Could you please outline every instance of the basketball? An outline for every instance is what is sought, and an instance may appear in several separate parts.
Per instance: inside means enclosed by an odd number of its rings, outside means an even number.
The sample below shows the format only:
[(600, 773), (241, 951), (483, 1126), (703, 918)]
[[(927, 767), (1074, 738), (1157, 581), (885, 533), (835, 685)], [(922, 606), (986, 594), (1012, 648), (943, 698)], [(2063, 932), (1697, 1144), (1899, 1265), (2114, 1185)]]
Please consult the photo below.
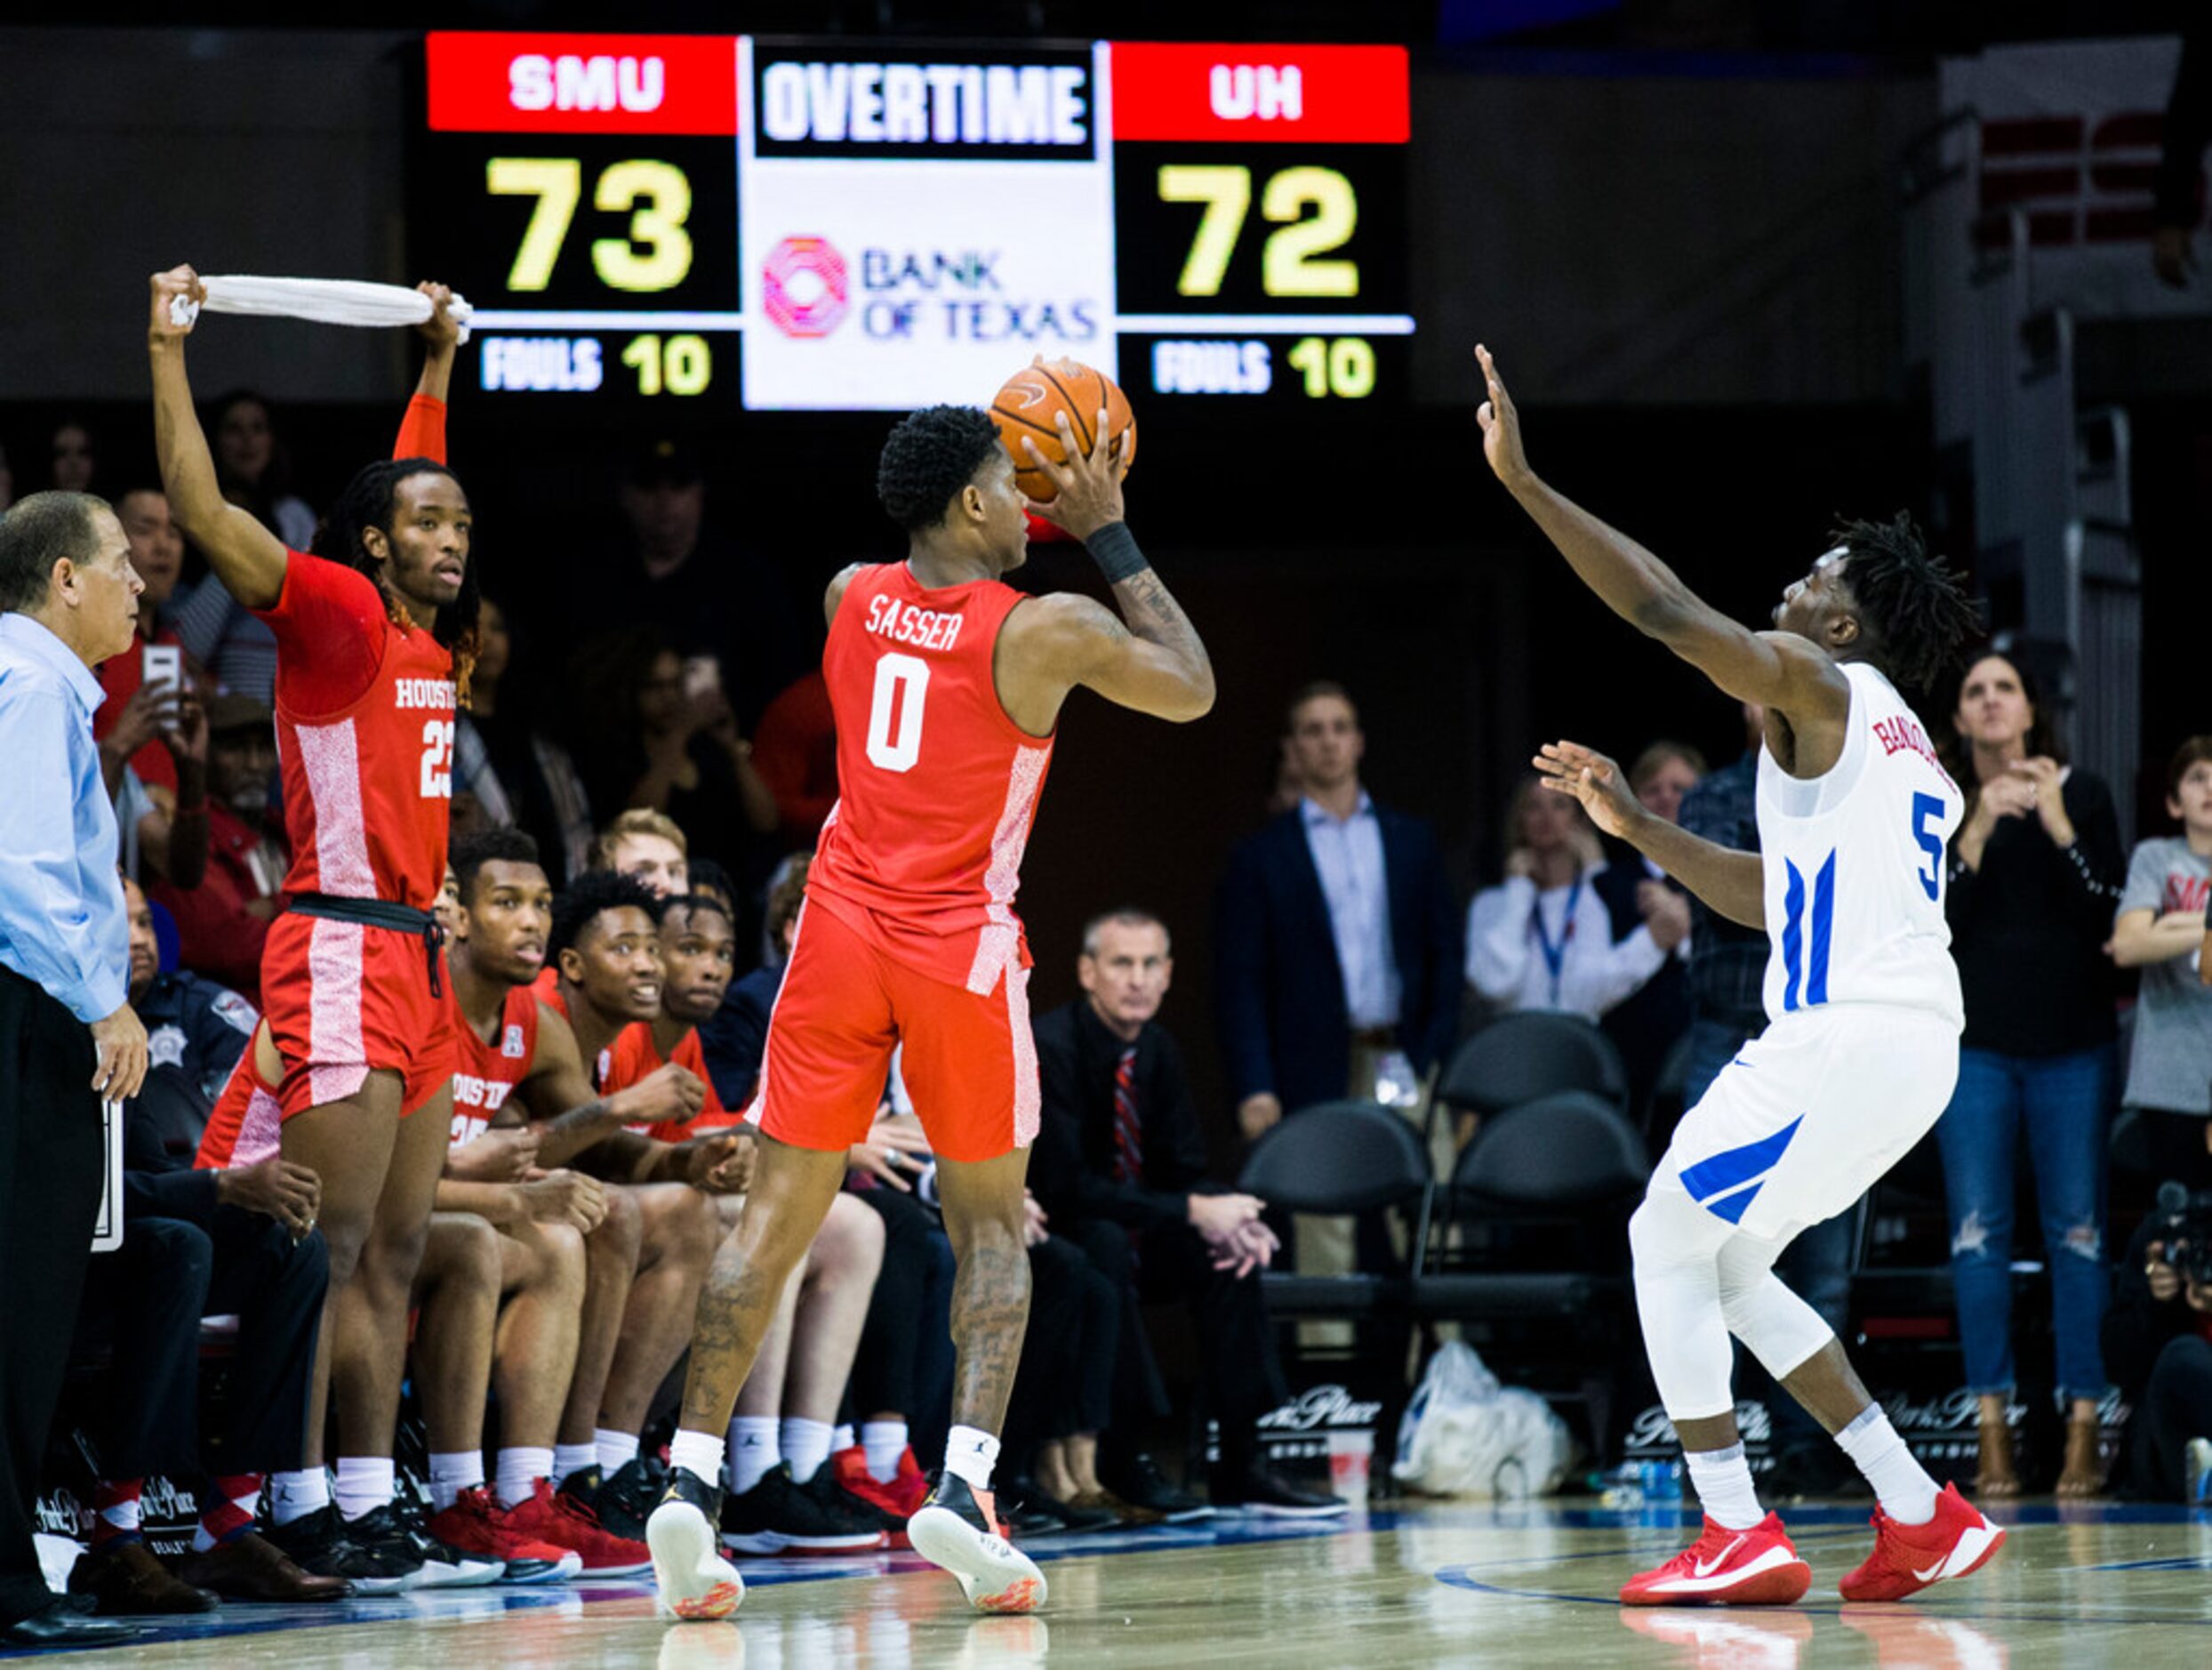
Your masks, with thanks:
[(1126, 437), (1121, 465), (1125, 475), (1135, 452), (1136, 430), (1133, 410), (1120, 388), (1102, 373), (1071, 359), (1063, 357), (1023, 367), (1001, 386), (990, 408), (1003, 444), (1015, 465), (1018, 486), (1032, 502), (1046, 502), (1056, 496), (1057, 486), (1048, 473), (1033, 465), (1021, 439), (1030, 436), (1047, 460), (1061, 463), (1065, 458), (1055, 414), (1067, 412), (1078, 447), (1088, 454), (1099, 411), (1106, 411), (1109, 435)]

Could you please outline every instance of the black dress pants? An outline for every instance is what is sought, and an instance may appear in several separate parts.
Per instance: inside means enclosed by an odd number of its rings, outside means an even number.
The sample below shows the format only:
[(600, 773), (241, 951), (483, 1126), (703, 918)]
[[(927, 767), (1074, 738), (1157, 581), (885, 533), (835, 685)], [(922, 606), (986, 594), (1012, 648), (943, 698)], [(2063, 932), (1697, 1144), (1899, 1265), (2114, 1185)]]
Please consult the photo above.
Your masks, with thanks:
[(1208, 1409), (1220, 1424), (1223, 1465), (1233, 1473), (1250, 1463), (1257, 1442), (1253, 1429), (1258, 1417), (1282, 1402), (1286, 1392), (1256, 1272), (1245, 1277), (1214, 1269), (1205, 1240), (1188, 1224), (1166, 1224), (1141, 1232), (1134, 1243), (1122, 1225), (1093, 1219), (1071, 1232), (1094, 1265), (1116, 1284), (1121, 1295), (1122, 1322), (1117, 1355), (1115, 1428), (1132, 1440), (1146, 1422), (1170, 1411), (1166, 1391), (1142, 1324), (1141, 1304), (1143, 1299), (1176, 1299), (1186, 1305), (1197, 1327)]
[(2170, 1502), (2185, 1499), (2185, 1450), (2191, 1439), (2212, 1437), (2212, 1343), (2187, 1333), (2169, 1340), (2161, 1350), (2130, 1422), (2130, 1473), (2136, 1486), (2155, 1500)]
[(0, 1627), (45, 1611), (52, 1603), (33, 1545), (33, 1508), (48, 1433), (65, 1371), (101, 1190), (103, 1159), (99, 1101), (90, 1088), (96, 1056), (87, 1028), (56, 1000), (12, 970), (0, 967)]
[(1103, 1432), (1111, 1421), (1121, 1318), (1121, 1297), (1110, 1280), (1070, 1240), (1055, 1234), (1031, 1249), (1032, 1294), (1027, 1330), (1003, 1438), (1004, 1454), (1012, 1459), (1011, 1472), (1029, 1473), (1038, 1443)]
[(145, 1216), (129, 1220), (123, 1248), (97, 1262), (88, 1283), (78, 1334), (82, 1349), (112, 1345), (112, 1370), (102, 1378), (92, 1427), (103, 1477), (127, 1481), (157, 1473), (181, 1484), (199, 1472), (199, 1321), (204, 1315), (236, 1315), (240, 1319), (220, 1443), (221, 1469), (233, 1473), (296, 1469), (301, 1459), (312, 1364), (328, 1280), (327, 1248), (318, 1231), (298, 1243), (282, 1224), (267, 1216), (225, 1206), (217, 1209), (208, 1229), (183, 1220)]

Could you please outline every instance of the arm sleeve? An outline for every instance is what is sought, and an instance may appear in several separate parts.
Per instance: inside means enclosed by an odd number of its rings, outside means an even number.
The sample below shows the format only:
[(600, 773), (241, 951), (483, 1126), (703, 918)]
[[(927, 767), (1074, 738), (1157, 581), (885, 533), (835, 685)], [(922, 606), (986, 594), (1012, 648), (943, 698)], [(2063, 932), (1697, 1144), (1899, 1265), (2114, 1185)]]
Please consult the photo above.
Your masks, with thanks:
[(1484, 997), (1495, 1002), (1508, 1002), (1519, 994), (1524, 979), (1528, 955), (1526, 920), (1535, 897), (1534, 883), (1525, 877), (1511, 877), (1499, 886), (1479, 891), (1470, 906), (1466, 935), (1465, 969), (1466, 982)]
[(2082, 925), (2102, 939), (2109, 930), (2125, 870), (2115, 810), (2108, 790), (2098, 779), (2079, 773), (2068, 784), (2069, 815), (2077, 831), (2074, 843), (2056, 855), (2072, 887)]
[(2164, 901), (2166, 867), (2160, 849), (2163, 842), (2154, 839), (2138, 843), (2132, 855), (2124, 887), (2114, 911), (2114, 919), (2136, 911), (2150, 911), (2155, 918)]
[(212, 1220), (217, 1206), (218, 1171), (213, 1169), (184, 1169), (167, 1171), (126, 1170), (124, 1174), (124, 1221), (144, 1216), (180, 1219), (205, 1227)]
[[(102, 955), (107, 940), (96, 929), (91, 903), (84, 897), (74, 808), (77, 778), (70, 758), (69, 728), (81, 721), (68, 695), (56, 689), (15, 687), (0, 682), (0, 730), (9, 791), (0, 794), (0, 935), (10, 965), (90, 1025), (117, 1010), (127, 996), (127, 968), (114, 967)], [(120, 891), (111, 855), (105, 884)]]
[(275, 606), (254, 612), (271, 628), (280, 648), (276, 687), (279, 702), (294, 711), (309, 715), (336, 713), (357, 702), (375, 680), (389, 625), (383, 597), (368, 577), (343, 566), (298, 551), (290, 551), (282, 590)]
[(1217, 1003), (1220, 1033), (1233, 1097), (1239, 1102), (1257, 1095), (1275, 1093), (1276, 1086), (1269, 1032), (1265, 983), (1269, 951), (1264, 896), (1255, 853), (1247, 846), (1233, 853), (1221, 887), (1216, 911)]
[(406, 409), (392, 454), (393, 459), (426, 458), (442, 465), (447, 463), (446, 439), (446, 404), (429, 396), (419, 394), (413, 397)]
[(1665, 964), (1668, 954), (1655, 944), (1647, 926), (1641, 923), (1626, 937), (1615, 943), (1612, 938), (1610, 915), (1593, 890), (1584, 893), (1573, 943), (1567, 949), (1562, 970), (1560, 1006), (1601, 1016), (1641, 987)]

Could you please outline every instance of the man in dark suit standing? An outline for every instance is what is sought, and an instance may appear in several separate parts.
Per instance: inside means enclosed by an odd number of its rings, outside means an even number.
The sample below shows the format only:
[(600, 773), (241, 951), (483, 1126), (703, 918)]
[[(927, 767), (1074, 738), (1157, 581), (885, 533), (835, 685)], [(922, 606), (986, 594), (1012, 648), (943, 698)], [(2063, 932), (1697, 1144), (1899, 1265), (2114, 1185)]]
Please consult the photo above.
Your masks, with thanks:
[[(1420, 1102), (1420, 1086), (1449, 1049), (1456, 1023), (1462, 957), (1461, 925), (1451, 901), (1434, 832), (1426, 822), (1374, 804), (1358, 779), (1365, 743), (1356, 709), (1341, 685), (1315, 682), (1297, 693), (1287, 711), (1288, 746), (1303, 783), (1303, 798), (1234, 849), (1219, 894), (1217, 918), (1217, 996), (1222, 1048), (1244, 1136), (1253, 1141), (1301, 1107), (1348, 1096), (1409, 1106)], [(1391, 1258), (1378, 1224), (1362, 1229), (1362, 1264), (1376, 1268)]]
[(1116, 1446), (1100, 1458), (1102, 1481), (1132, 1506), (1178, 1519), (1192, 1509), (1133, 1448), (1142, 1425), (1170, 1409), (1138, 1309), (1140, 1295), (1184, 1299), (1197, 1325), (1210, 1409), (1221, 1426), (1221, 1459), (1213, 1474), (1214, 1506), (1274, 1516), (1317, 1517), (1344, 1512), (1342, 1502), (1299, 1490), (1261, 1465), (1254, 1424), (1286, 1395), (1257, 1277), (1278, 1249), (1255, 1197), (1221, 1191), (1207, 1181), (1206, 1148), (1176, 1040), (1155, 1019), (1173, 976), (1168, 930), (1151, 914), (1125, 908), (1094, 919), (1086, 927), (1078, 973), (1086, 995), (1034, 1024), (1043, 1096), (1043, 1120), (1031, 1162), (1030, 1184), (1053, 1235), (1074, 1240), (1123, 1293), (1113, 1404)]

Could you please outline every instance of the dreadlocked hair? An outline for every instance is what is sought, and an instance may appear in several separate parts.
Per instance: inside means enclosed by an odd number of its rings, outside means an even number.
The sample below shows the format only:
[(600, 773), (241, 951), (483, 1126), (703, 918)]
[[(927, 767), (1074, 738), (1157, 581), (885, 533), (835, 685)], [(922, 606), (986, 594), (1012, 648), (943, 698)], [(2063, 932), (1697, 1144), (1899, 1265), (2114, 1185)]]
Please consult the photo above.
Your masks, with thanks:
[[(397, 484), (412, 476), (433, 472), (457, 479), (445, 464), (426, 457), (373, 462), (356, 473), (319, 526), (312, 546), (312, 553), (360, 572), (375, 582), (385, 599), (388, 617), (405, 631), (415, 624), (384, 578), (385, 565), (367, 551), (363, 534), (372, 526), (391, 537)], [(453, 600), (439, 607), (431, 630), (436, 641), (452, 653), (454, 682), (460, 705), (468, 705), (471, 674), (479, 646), (480, 588), (473, 553), (464, 566), (461, 590)]]
[(1931, 693), (1981, 629), (1981, 609), (1968, 592), (1963, 574), (1928, 551), (1908, 512), (1888, 522), (1846, 521), (1834, 529), (1831, 540), (1849, 553), (1843, 577), (1882, 668), (1909, 697), (1920, 698)]
[(628, 907), (643, 911), (657, 927), (664, 909), (662, 899), (635, 878), (610, 871), (591, 871), (580, 877), (556, 898), (552, 911), (546, 953), (549, 963), (557, 962), (561, 951), (578, 943), (587, 927), (605, 911)]
[(943, 524), (951, 501), (1000, 446), (997, 427), (987, 414), (971, 406), (936, 405), (914, 412), (894, 428), (881, 452), (877, 481), (878, 496), (888, 516), (910, 534)]

